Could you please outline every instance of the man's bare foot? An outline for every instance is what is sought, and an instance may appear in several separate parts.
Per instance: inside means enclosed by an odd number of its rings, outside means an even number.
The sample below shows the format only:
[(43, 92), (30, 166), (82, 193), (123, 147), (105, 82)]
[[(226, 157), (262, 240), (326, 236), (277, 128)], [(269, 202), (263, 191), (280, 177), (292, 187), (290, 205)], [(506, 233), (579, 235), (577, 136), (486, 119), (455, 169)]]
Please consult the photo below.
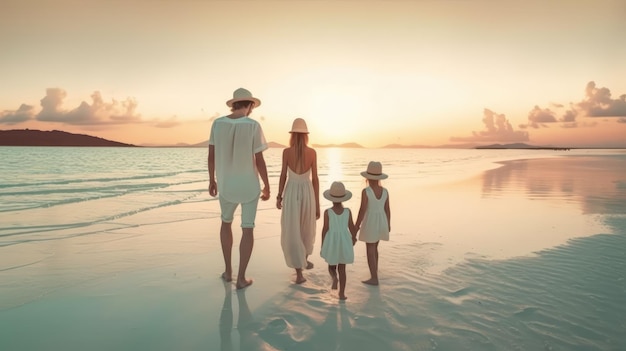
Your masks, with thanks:
[(221, 276), (222, 279), (226, 282), (230, 282), (232, 281), (232, 277), (231, 275), (226, 273), (227, 272), (223, 272)]
[(340, 295), (339, 298), (341, 300), (347, 300), (347, 296), (343, 295)]
[(307, 261), (306, 269), (309, 270), (307, 269), (312, 269), (314, 266), (315, 265), (311, 262), (307, 260)]
[(335, 276), (334, 278), (333, 276), (331, 289), (336, 290), (338, 285), (338, 280)]
[(301, 284), (307, 281), (302, 275), (301, 277), (297, 277), (295, 281), (296, 284)]
[(238, 280), (236, 284), (236, 288), (239, 289), (243, 289), (251, 285), (254, 282), (251, 280)]
[(370, 285), (377, 286), (379, 285), (378, 279), (376, 279), (370, 278), (370, 279), (362, 281), (362, 283)]

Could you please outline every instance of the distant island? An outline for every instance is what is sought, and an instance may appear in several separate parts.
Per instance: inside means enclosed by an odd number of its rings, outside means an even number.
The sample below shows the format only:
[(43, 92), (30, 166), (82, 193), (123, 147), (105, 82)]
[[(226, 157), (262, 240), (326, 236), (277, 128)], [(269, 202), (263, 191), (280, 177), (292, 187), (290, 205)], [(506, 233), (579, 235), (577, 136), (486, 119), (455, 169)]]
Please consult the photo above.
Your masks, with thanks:
[(24, 129), (22, 130), (0, 130), (0, 146), (65, 146), (88, 147), (134, 147), (137, 145), (128, 144), (109, 140), (97, 137), (81, 134), (75, 134), (56, 130), (48, 131)]

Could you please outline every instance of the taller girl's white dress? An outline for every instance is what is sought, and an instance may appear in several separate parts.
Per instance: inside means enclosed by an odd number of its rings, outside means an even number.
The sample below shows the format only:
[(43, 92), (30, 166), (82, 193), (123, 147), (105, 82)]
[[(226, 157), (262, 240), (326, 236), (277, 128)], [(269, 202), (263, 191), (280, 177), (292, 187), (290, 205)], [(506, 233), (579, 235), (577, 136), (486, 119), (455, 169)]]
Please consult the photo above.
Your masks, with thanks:
[(359, 235), (359, 240), (368, 243), (375, 243), (381, 240), (389, 241), (389, 225), (387, 217), (385, 213), (384, 206), (388, 196), (387, 190), (383, 187), (380, 199), (377, 198), (372, 188), (368, 186), (364, 189), (368, 200), (368, 203), (364, 218), (361, 224)]
[(315, 240), (316, 224), (316, 203), (314, 191), (311, 179), (311, 169), (302, 174), (297, 174), (288, 167), (288, 176), (283, 194), (281, 218), (281, 244), (287, 266), (291, 268), (305, 268), (307, 264), (306, 256), (312, 254)]
[(341, 215), (337, 215), (332, 209), (327, 209), (329, 220), (329, 227), (323, 242), (321, 250), (321, 257), (323, 257), (329, 265), (346, 264), (354, 262), (354, 253), (352, 240), (352, 236), (348, 227), (349, 216), (350, 210), (345, 207)]

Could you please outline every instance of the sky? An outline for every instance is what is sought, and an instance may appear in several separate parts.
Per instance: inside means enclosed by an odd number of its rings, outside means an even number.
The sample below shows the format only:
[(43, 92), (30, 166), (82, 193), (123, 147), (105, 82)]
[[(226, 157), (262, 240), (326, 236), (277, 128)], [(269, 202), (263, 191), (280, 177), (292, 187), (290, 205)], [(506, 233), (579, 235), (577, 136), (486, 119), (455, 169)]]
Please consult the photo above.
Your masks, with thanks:
[(0, 4), (0, 129), (58, 130), (90, 135), (137, 145), (193, 144), (207, 141), (213, 119), (231, 113), (225, 104), (236, 88), (245, 87), (263, 102), (250, 116), (261, 123), (267, 140), (287, 144), (292, 120), (298, 117), (307, 120), (312, 144), (335, 144), (356, 142), (368, 148), (393, 144), (426, 146), (525, 142), (529, 144), (568, 147), (626, 147), (626, 0), (536, 0), (520, 1), (498, 0), (336, 0), (250, 1), (175, 0), (3, 0)]

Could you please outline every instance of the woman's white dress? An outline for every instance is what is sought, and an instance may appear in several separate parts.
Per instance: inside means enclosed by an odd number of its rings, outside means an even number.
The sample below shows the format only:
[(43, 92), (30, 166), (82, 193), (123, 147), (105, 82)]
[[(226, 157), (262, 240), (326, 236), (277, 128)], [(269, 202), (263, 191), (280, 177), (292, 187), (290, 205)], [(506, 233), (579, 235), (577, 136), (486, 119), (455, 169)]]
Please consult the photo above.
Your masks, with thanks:
[(316, 203), (315, 196), (310, 174), (312, 173), (310, 169), (306, 172), (302, 174), (297, 174), (288, 167), (288, 176), (283, 194), (281, 218), (281, 244), (287, 266), (291, 268), (305, 268), (307, 264), (306, 256), (312, 254), (315, 240), (316, 224)]
[(341, 215), (337, 215), (332, 209), (327, 209), (329, 220), (329, 227), (323, 242), (321, 250), (321, 257), (323, 257), (329, 265), (346, 264), (354, 262), (354, 252), (353, 248), (352, 237), (348, 227), (349, 216), (350, 210), (345, 207)]
[(368, 243), (375, 243), (381, 240), (389, 240), (389, 226), (387, 217), (384, 208), (385, 202), (387, 201), (388, 195), (387, 191), (384, 187), (380, 199), (376, 198), (374, 191), (369, 186), (364, 189), (368, 200), (367, 208), (359, 232), (359, 240)]

